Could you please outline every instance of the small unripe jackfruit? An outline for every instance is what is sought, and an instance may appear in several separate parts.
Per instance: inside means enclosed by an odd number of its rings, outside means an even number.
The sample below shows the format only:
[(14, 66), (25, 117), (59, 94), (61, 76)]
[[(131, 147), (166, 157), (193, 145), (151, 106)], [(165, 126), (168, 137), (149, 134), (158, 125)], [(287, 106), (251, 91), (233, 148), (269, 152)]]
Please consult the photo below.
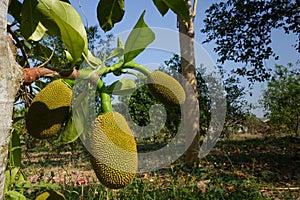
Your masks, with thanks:
[(93, 126), (93, 130), (89, 138), (90, 146), (90, 160), (93, 168), (97, 177), (102, 184), (107, 187), (113, 189), (117, 189), (125, 187), (132, 181), (135, 176), (137, 168), (138, 162), (136, 144), (135, 139), (124, 117), (120, 113), (114, 112), (108, 112), (97, 117), (95, 121)]
[(168, 106), (174, 106), (179, 105), (184, 103), (185, 99), (185, 92), (180, 83), (175, 79), (169, 75), (163, 72), (159, 71), (154, 71), (149, 75), (148, 80), (148, 85), (150, 93), (159, 101), (165, 105)]
[(26, 126), (29, 134), (38, 139), (43, 139), (55, 136), (60, 130), (63, 123), (65, 122), (69, 112), (69, 108), (71, 104), (72, 98), (72, 90), (61, 80), (55, 80), (49, 84), (43, 89), (34, 97), (31, 105), (29, 108), (26, 119)]

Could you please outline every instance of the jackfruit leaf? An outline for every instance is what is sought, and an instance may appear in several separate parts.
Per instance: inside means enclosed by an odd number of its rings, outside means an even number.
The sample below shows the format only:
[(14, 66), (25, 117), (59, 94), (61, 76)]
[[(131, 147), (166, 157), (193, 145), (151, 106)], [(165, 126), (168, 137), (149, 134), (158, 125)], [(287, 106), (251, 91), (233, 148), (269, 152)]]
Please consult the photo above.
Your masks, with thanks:
[(74, 62), (78, 60), (81, 56), (83, 52), (86, 56), (88, 51), (88, 47), (87, 36), (85, 28), (83, 24), (80, 16), (74, 8), (68, 3), (57, 0), (42, 0), (37, 4), (37, 9), (46, 16), (53, 19), (59, 28), (60, 32), (60, 36), (66, 47), (72, 56)]
[(78, 135), (80, 135), (83, 133), (85, 125), (86, 120), (87, 122), (88, 114), (88, 102), (89, 104), (88, 97), (88, 93), (89, 92), (85, 91), (81, 93), (74, 99), (72, 110), (73, 112), (73, 119)]
[(99, 58), (95, 56), (94, 56), (92, 52), (88, 50), (88, 55), (87, 56), (88, 62), (95, 66), (100, 66), (101, 65), (101, 61), (100, 58)]
[(166, 5), (175, 13), (180, 16), (180, 17), (186, 21), (188, 21), (190, 20), (190, 16), (188, 7), (186, 2), (184, 1), (186, 0), (162, 0), (165, 4)]
[(10, 165), (16, 167), (20, 167), (21, 163), (21, 147), (20, 136), (16, 130), (12, 131), (12, 135), (10, 141), (11, 142), (9, 151), (9, 155)]
[(97, 17), (101, 28), (106, 32), (112, 29), (115, 23), (121, 21), (124, 15), (125, 10), (124, 5), (124, 0), (100, 0), (97, 7)]
[(144, 21), (144, 19), (145, 11), (144, 10), (138, 21), (131, 32), (130, 33), (125, 43), (124, 63), (131, 61), (138, 55), (151, 43), (152, 43), (155, 38), (155, 34), (154, 33), (148, 26)]
[(43, 26), (41, 22), (39, 22), (35, 30), (32, 34), (28, 39), (28, 40), (37, 41), (41, 40), (43, 36), (44, 36), (46, 32), (46, 28)]
[(73, 117), (71, 117), (68, 122), (66, 126), (61, 135), (61, 138), (60, 138), (63, 143), (66, 144), (73, 142), (80, 136), (77, 132), (74, 122)]
[(110, 85), (109, 90), (112, 94), (117, 95), (127, 95), (132, 93), (135, 89), (135, 81), (129, 78), (123, 78), (119, 80)]
[(164, 0), (153, 0), (153, 2), (158, 10), (161, 14), (163, 16), (168, 12), (169, 8), (163, 1)]
[(29, 38), (35, 31), (38, 25), (39, 21), (35, 14), (36, 7), (38, 3), (37, 0), (24, 0), (21, 13), (21, 21), (20, 28), (22, 36), (26, 39), (30, 39)]
[(124, 54), (124, 48), (118, 47), (117, 47), (113, 49), (111, 53), (107, 59), (107, 60), (112, 59), (118, 57), (122, 57)]
[(26, 197), (22, 194), (19, 192), (14, 190), (10, 190), (10, 191), (5, 192), (5, 199), (8, 200), (26, 200)]
[(8, 13), (14, 17), (14, 19), (20, 23), (21, 23), (22, 18), (21, 20), (22, 4), (17, 0), (13, 0), (9, 1)]
[(117, 47), (122, 48), (124, 49), (124, 45), (120, 37), (118, 37), (117, 43)]
[(118, 57), (120, 60), (123, 57), (124, 53), (124, 45), (120, 37), (118, 37), (117, 43), (117, 47), (113, 49), (113, 50), (107, 59), (107, 60), (112, 59)]
[(37, 9), (36, 12), (37, 10), (37, 16), (42, 24), (45, 26), (49, 34), (53, 36), (57, 36), (57, 37), (61, 38), (61, 34), (60, 30), (58, 26), (54, 20), (54, 19), (48, 16), (47, 17), (47, 13), (44, 13)]

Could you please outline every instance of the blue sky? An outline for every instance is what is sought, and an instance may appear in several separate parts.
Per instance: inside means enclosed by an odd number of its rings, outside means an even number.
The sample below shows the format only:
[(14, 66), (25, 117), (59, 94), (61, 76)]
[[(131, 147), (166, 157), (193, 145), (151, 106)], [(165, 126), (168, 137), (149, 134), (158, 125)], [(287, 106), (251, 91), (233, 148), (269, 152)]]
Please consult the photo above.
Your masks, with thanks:
[[(170, 10), (163, 18), (153, 4), (152, 0), (125, 0), (125, 14), (123, 20), (115, 25), (111, 32), (110, 30), (108, 33), (118, 34), (124, 31), (128, 31), (132, 29), (144, 9), (146, 13), (144, 18), (149, 27), (155, 27), (171, 29), (177, 32), (176, 15)], [(297, 37), (294, 35), (285, 35), (283, 30), (274, 30), (272, 33), (272, 46), (276, 54), (280, 56), (278, 61), (272, 60), (265, 61), (268, 68), (273, 68), (275, 64), (280, 64), (285, 65), (290, 62), (293, 63), (300, 59), (299, 54), (292, 46), (292, 45), (296, 44)], [(205, 35), (199, 32), (203, 25), (204, 11), (213, 3), (221, 1), (216, 0), (203, 0), (198, 2), (197, 11), (197, 15), (195, 21), (195, 41), (205, 49), (211, 57), (214, 62), (216, 62), (218, 57), (216, 53), (213, 50), (215, 44), (211, 43), (202, 45), (202, 41), (205, 39)], [(89, 26), (98, 24), (96, 10), (98, 1), (94, 0), (85, 1), (81, 0), (71, 0), (72, 5), (76, 8), (81, 15), (83, 19), (84, 24), (88, 23)], [(266, 83), (256, 83), (252, 92), (253, 96), (247, 96), (246, 99), (255, 104), (257, 103), (257, 100), (261, 98), (261, 90), (266, 87)], [(160, 56), (150, 57), (144, 52), (141, 58), (145, 62), (163, 63), (163, 61), (169, 59), (171, 55), (161, 53)], [(229, 71), (233, 68), (242, 65), (231, 62), (227, 62), (222, 66)], [(262, 117), (262, 109), (258, 109), (253, 111), (257, 116)], [(81, 10), (79, 6), (79, 5), (81, 5)], [(84, 14), (86, 16), (85, 20)]]

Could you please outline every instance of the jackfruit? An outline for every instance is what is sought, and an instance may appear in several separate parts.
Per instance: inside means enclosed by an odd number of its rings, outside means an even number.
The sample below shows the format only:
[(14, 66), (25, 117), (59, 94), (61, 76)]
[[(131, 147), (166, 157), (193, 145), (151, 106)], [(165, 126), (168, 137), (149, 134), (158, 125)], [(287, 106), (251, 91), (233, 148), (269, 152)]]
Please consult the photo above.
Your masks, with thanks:
[(36, 200), (66, 200), (65, 196), (59, 192), (55, 191), (47, 191), (45, 192), (44, 192), (39, 195), (34, 199)]
[(185, 92), (180, 83), (175, 79), (169, 75), (163, 72), (159, 71), (153, 71), (148, 77), (148, 87), (151, 94), (159, 101), (165, 105), (170, 107), (179, 105), (184, 103), (186, 97)]
[(93, 129), (90, 135), (89, 139), (90, 147), (89, 151), (91, 156), (90, 155), (90, 160), (94, 171), (97, 177), (102, 184), (107, 187), (113, 189), (119, 189), (125, 187), (130, 184), (135, 176), (137, 169), (138, 164), (137, 151), (135, 139), (124, 117), (120, 113), (114, 112), (109, 112), (98, 116), (93, 125)]
[(58, 134), (61, 128), (62, 124), (66, 121), (71, 103), (72, 99), (72, 90), (61, 80), (55, 80), (49, 84), (43, 89), (34, 97), (31, 105), (29, 108), (26, 119), (26, 126), (29, 134), (35, 138), (42, 139), (52, 137)]

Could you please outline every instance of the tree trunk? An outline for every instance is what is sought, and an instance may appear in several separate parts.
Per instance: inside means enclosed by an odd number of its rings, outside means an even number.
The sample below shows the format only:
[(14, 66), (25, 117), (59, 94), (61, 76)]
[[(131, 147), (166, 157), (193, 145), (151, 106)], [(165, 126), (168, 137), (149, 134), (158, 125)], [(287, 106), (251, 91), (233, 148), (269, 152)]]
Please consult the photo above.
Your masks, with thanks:
[(199, 110), (197, 96), (198, 98), (197, 85), (197, 81), (195, 73), (195, 66), (194, 43), (194, 17), (192, 8), (190, 0), (186, 0), (188, 6), (190, 11), (190, 16), (192, 16), (189, 22), (186, 22), (179, 17), (178, 18), (180, 46), (181, 58), (181, 62), (182, 74), (193, 89), (195, 93), (190, 95), (187, 95), (184, 107), (184, 129), (186, 132), (186, 146), (187, 150), (185, 153), (185, 162), (187, 166), (192, 167), (194, 162), (198, 161), (199, 157), (198, 157), (200, 149), (199, 138), (200, 140)]
[(22, 74), (22, 69), (16, 62), (12, 52), (10, 48), (9, 42), (9, 38), (7, 36), (7, 20), (8, 4), (8, 0), (0, 0), (0, 120), (0, 182), (0, 200), (4, 199), (4, 193), (5, 175), (6, 163), (8, 151), (9, 140), (12, 123), (12, 118), (15, 96), (19, 88), (19, 84), (21, 80)]

